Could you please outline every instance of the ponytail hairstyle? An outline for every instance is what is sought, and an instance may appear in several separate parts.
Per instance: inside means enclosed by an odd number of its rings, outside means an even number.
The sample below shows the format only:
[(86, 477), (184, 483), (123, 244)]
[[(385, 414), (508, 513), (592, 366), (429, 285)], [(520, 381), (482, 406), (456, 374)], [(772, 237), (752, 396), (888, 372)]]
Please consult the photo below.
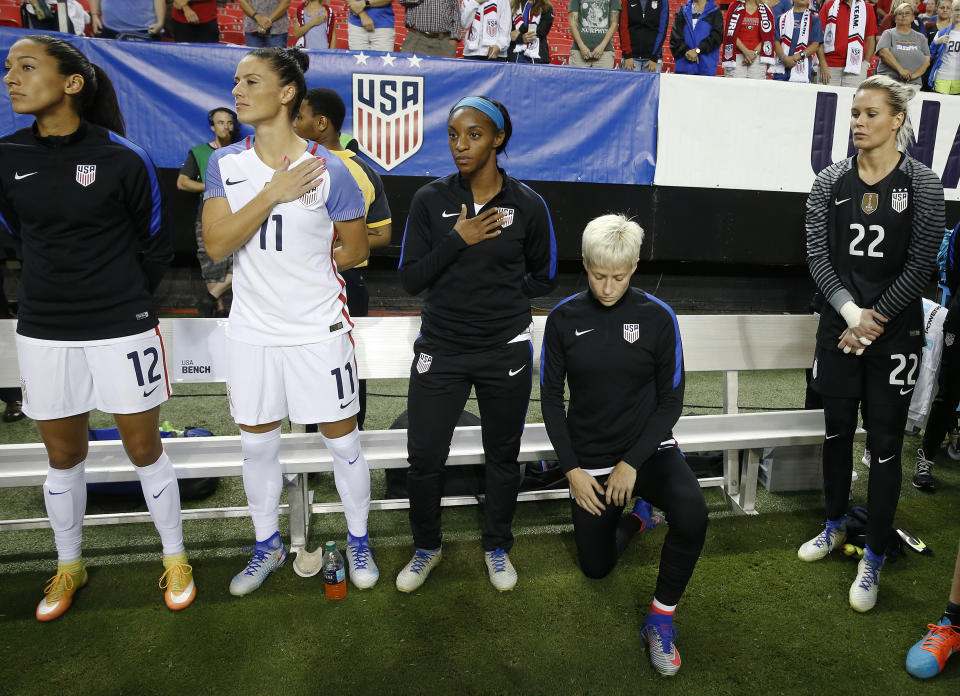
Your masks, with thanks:
[(121, 136), (125, 136), (125, 124), (112, 83), (103, 69), (93, 63), (73, 45), (62, 39), (48, 35), (36, 34), (27, 36), (22, 39), (42, 44), (46, 53), (56, 61), (60, 74), (67, 76), (77, 74), (83, 78), (83, 88), (74, 99), (78, 115), (85, 120), (111, 130)]
[[(474, 108), (484, 114), (491, 122), (495, 131), (504, 131), (504, 138), (501, 144), (495, 150), (498, 155), (504, 151), (512, 134), (512, 123), (508, 111), (502, 103), (485, 96), (468, 96), (458, 100), (450, 110), (448, 118), (458, 109), (464, 107)], [(497, 111), (500, 115), (500, 119), (496, 119)], [(502, 120), (502, 126), (497, 122), (498, 120)]]
[(903, 113), (904, 119), (896, 135), (896, 145), (898, 150), (906, 154), (908, 150), (915, 141), (914, 131), (908, 111), (909, 103), (918, 91), (916, 86), (902, 84), (885, 75), (874, 75), (861, 83), (857, 89), (858, 92), (863, 90), (872, 89), (884, 91), (887, 95), (886, 100), (892, 114)]
[(297, 114), (306, 91), (306, 85), (304, 74), (309, 66), (309, 56), (297, 47), (288, 48), (270, 47), (252, 49), (247, 55), (266, 61), (277, 76), (281, 87), (292, 83), (296, 88), (294, 100), (290, 103), (290, 116), (291, 122)]

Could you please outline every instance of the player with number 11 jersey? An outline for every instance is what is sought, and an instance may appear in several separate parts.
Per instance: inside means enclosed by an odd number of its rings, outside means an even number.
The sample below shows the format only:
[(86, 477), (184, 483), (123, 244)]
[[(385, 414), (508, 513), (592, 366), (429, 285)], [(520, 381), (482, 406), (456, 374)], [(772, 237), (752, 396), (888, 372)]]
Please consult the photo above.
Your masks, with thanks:
[[(278, 509), (283, 474), (279, 458), (281, 420), (286, 417), (299, 424), (318, 424), (334, 466), (334, 477), (348, 523), (347, 554), (351, 580), (358, 588), (371, 587), (378, 577), (367, 534), (370, 488), (369, 472), (360, 444), (356, 415), (359, 409), (357, 368), (343, 282), (338, 270), (352, 267), (368, 257), (364, 200), (357, 184), (342, 162), (316, 143), (299, 138), (291, 126), (306, 90), (303, 72), (309, 64), (306, 55), (296, 49), (261, 48), (249, 52), (238, 64), (234, 90), (239, 121), (254, 126), (255, 136), (215, 152), (208, 163), (202, 233), (208, 254), (215, 259), (234, 253), (234, 294), (226, 345), (230, 410), (241, 431), (244, 484), (256, 537), (247, 567), (232, 579), (229, 592), (239, 597), (256, 590), (270, 573), (284, 563), (287, 555), (279, 533)], [(316, 575), (320, 563), (296, 564), (300, 575)]]

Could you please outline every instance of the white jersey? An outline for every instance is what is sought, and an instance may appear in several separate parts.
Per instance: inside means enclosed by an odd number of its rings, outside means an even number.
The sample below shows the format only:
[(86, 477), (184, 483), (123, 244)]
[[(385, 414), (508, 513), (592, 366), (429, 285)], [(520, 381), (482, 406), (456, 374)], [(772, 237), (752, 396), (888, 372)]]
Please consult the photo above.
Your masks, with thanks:
[[(326, 157), (326, 171), (319, 186), (295, 201), (280, 204), (274, 207), (258, 232), (234, 252), (233, 275), (233, 300), (227, 334), (230, 338), (255, 345), (290, 346), (321, 342), (350, 330), (353, 325), (347, 310), (344, 284), (332, 256), (337, 234), (333, 222), (365, 217), (364, 199), (354, 178), (339, 158), (314, 142), (308, 141), (306, 151), (290, 168), (310, 157)], [(213, 153), (208, 163), (204, 198), (225, 197), (233, 212), (240, 210), (256, 196), (276, 173), (255, 154), (253, 135)]]

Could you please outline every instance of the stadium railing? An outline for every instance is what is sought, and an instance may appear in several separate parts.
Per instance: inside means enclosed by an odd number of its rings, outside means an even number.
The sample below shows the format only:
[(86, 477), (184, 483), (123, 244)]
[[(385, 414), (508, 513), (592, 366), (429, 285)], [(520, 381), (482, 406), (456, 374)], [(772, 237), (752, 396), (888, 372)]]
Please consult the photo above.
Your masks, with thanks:
[[(723, 476), (700, 478), (701, 487), (719, 487), (736, 511), (754, 515), (760, 457), (765, 448), (822, 443), (824, 432), (822, 410), (738, 413), (738, 379), (740, 371), (805, 368), (811, 365), (817, 318), (803, 315), (682, 315), (678, 318), (684, 349), (686, 372), (723, 372), (722, 414), (682, 417), (673, 432), (686, 452), (724, 450)], [(286, 473), (288, 502), (281, 510), (290, 515), (291, 547), (300, 548), (306, 541), (312, 514), (342, 511), (340, 503), (313, 503), (306, 477), (311, 472), (332, 472), (332, 461), (319, 434), (295, 433), (282, 435), (280, 457)], [(412, 346), (421, 326), (418, 316), (357, 318), (355, 332), (360, 379), (408, 378), (413, 355)], [(219, 437), (170, 439), (163, 442), (180, 478), (241, 475), (240, 436)], [(42, 443), (0, 445), (0, 487), (41, 486), (47, 471), (47, 457)], [(119, 441), (91, 442), (85, 470), (88, 482), (132, 481), (138, 478)], [(363, 450), (371, 469), (406, 468), (406, 430), (362, 431)], [(175, 380), (182, 370), (178, 353), (177, 330), (196, 336), (199, 327), (214, 336), (225, 328), (226, 319), (163, 319), (160, 326), (165, 342), (168, 374)], [(483, 464), (484, 459), (479, 427), (457, 427), (447, 462), (451, 465)], [(551, 460), (556, 456), (542, 423), (527, 423), (522, 439), (519, 461)], [(214, 518), (247, 516), (247, 507), (185, 509), (184, 519)], [(149, 521), (148, 512), (88, 515), (83, 522), (88, 525)], [(0, 321), (0, 354), (15, 356), (15, 321)], [(19, 378), (15, 359), (0, 362), (0, 386), (17, 386)], [(19, 520), (0, 520), (0, 530), (39, 528), (47, 525), (45, 517)], [(520, 500), (567, 497), (567, 489), (521, 492)], [(534, 318), (535, 370), (539, 368), (539, 352), (545, 317)], [(407, 500), (373, 500), (372, 510), (408, 508)], [(477, 496), (444, 497), (445, 506), (478, 504)], [(191, 378), (192, 382), (217, 380)]]

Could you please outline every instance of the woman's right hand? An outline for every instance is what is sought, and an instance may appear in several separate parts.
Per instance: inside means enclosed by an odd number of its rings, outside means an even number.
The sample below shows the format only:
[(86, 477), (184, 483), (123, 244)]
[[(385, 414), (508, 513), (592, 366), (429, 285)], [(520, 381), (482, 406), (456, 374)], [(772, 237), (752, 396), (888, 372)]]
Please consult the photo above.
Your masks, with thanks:
[(749, 49), (743, 54), (744, 63), (747, 65), (752, 65), (757, 58), (757, 53)]
[(500, 235), (501, 231), (499, 227), (504, 217), (498, 209), (492, 208), (472, 218), (467, 219), (467, 206), (462, 203), (460, 214), (453, 228), (468, 245), (472, 246), (483, 241), (494, 238)]
[(690, 49), (685, 52), (684, 56), (688, 62), (697, 63), (700, 55), (696, 53), (695, 49)]
[(278, 169), (266, 187), (274, 196), (277, 204), (293, 201), (299, 198), (309, 191), (317, 187), (323, 180), (322, 175), (326, 170), (324, 158), (311, 157), (291, 169), (289, 167), (290, 160), (285, 156), (282, 170)]
[(858, 339), (864, 338), (871, 342), (879, 338), (884, 333), (884, 325), (887, 321), (887, 318), (875, 310), (868, 308), (864, 308), (861, 312), (860, 322), (858, 326), (850, 328), (852, 332)]
[(575, 503), (592, 515), (600, 516), (605, 509), (602, 499), (605, 490), (593, 476), (578, 467), (566, 473), (571, 496)]

